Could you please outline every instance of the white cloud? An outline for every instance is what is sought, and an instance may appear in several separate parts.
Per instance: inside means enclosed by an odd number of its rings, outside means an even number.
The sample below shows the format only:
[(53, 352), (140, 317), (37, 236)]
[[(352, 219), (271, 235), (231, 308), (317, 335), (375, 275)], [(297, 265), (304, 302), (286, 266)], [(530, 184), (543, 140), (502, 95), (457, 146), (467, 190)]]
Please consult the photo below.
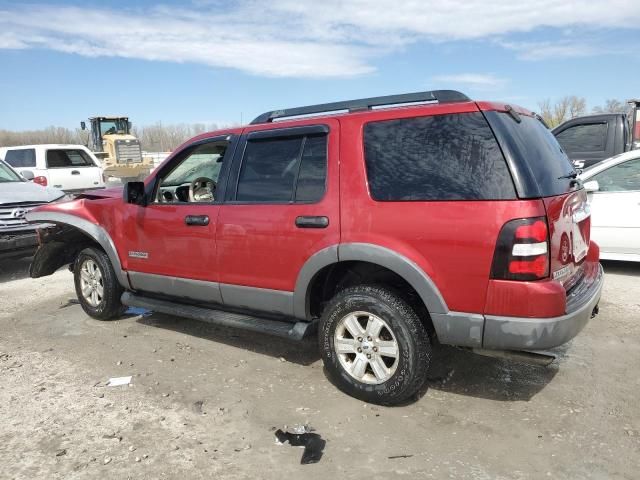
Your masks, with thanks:
[(507, 79), (498, 77), (492, 74), (470, 73), (460, 73), (462, 74), (439, 75), (432, 77), (432, 83), (441, 83), (447, 85), (462, 85), (477, 90), (494, 90), (505, 86), (508, 81)]
[[(557, 42), (499, 42), (502, 47), (516, 51), (519, 59), (535, 61), (539, 60), (569, 58), (588, 57), (606, 54), (615, 52), (605, 48), (578, 41), (559, 41)], [(618, 46), (617, 53), (622, 53), (621, 48), (627, 50), (624, 46)]]
[[(36, 4), (17, 4), (0, 11), (0, 48), (42, 48), (89, 56), (113, 56), (161, 61), (186, 62), (238, 69), (256, 75), (280, 77), (345, 77), (366, 74), (374, 71), (371, 59), (417, 41), (442, 42), (446, 41), (505, 38), (514, 33), (526, 33), (544, 27), (556, 28), (559, 33), (572, 28), (580, 32), (623, 27), (637, 30), (640, 23), (640, 11), (635, 0), (611, 0), (607, 2), (546, 0), (488, 0), (484, 1), (440, 0), (325, 0), (313, 3), (299, 0), (238, 0), (226, 5), (217, 0), (196, 0), (189, 6), (173, 7), (160, 5), (144, 9), (132, 7), (116, 10), (87, 6), (82, 8)], [(578, 45), (533, 44), (520, 46), (504, 43), (504, 47), (514, 50), (523, 58), (532, 59), (593, 53), (583, 50), (580, 54)]]

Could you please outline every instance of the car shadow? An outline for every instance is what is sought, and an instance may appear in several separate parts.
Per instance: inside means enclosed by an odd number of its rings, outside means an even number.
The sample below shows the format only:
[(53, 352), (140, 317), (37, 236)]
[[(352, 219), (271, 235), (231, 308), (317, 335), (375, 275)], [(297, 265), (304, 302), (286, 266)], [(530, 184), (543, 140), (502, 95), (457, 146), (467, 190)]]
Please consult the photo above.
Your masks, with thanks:
[(498, 401), (529, 401), (547, 385), (557, 374), (562, 355), (561, 351), (550, 352), (556, 355), (558, 359), (548, 366), (543, 366), (517, 362), (513, 360), (483, 356), (468, 350), (438, 344), (433, 347), (433, 355), (425, 386), (418, 396), (424, 395), (428, 389), (437, 390), (462, 395)]
[(0, 260), (0, 283), (4, 283), (29, 277), (29, 269), (32, 257), (25, 257), (21, 258), (5, 259)]
[(317, 342), (315, 336), (299, 341), (249, 331), (211, 324), (201, 321), (177, 317), (160, 313), (149, 312), (139, 317), (136, 321), (141, 324), (169, 330), (231, 346), (259, 354), (283, 359), (296, 364), (308, 366), (320, 359), (317, 349)]
[[(558, 371), (558, 360), (546, 367), (520, 363), (513, 361), (482, 356), (467, 350), (436, 344), (433, 349), (433, 356), (426, 383), (420, 392), (404, 405), (418, 401), (430, 389), (462, 395), (499, 401), (528, 401), (540, 391), (551, 381)], [(159, 313), (148, 312), (135, 320), (140, 324), (169, 330), (221, 343), (252, 352), (277, 358), (283, 358), (290, 362), (307, 366), (319, 360), (320, 356), (317, 351), (317, 341), (315, 335), (300, 342), (248, 331), (213, 325), (201, 321), (176, 317)], [(562, 357), (562, 352), (552, 352)], [(325, 377), (330, 378), (324, 369)]]
[(630, 276), (635, 277), (640, 276), (640, 262), (614, 261), (616, 260), (601, 260), (605, 273), (612, 273), (617, 275)]

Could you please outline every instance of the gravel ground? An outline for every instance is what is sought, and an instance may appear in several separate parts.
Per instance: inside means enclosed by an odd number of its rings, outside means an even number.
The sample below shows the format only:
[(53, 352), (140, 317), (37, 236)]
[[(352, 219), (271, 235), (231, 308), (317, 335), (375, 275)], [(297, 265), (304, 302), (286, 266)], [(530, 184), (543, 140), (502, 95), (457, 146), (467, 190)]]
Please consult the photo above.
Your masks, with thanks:
[[(158, 314), (131, 315), (119, 321), (99, 322), (87, 317), (76, 302), (71, 273), (65, 270), (38, 280), (28, 278), (29, 259), (0, 263), (0, 478), (48, 478), (249, 478), (286, 479), (301, 475), (308, 479), (339, 478), (574, 479), (637, 479), (640, 465), (640, 382), (636, 373), (640, 362), (640, 265), (606, 263), (607, 278), (599, 314), (573, 342), (555, 351), (559, 358), (548, 368), (483, 357), (449, 347), (437, 347), (427, 389), (417, 401), (403, 407), (387, 408), (364, 404), (337, 391), (327, 380), (313, 343), (299, 344)], [(275, 444), (274, 429), (309, 423), (328, 442), (319, 464), (300, 465), (301, 449)], [(106, 387), (109, 377), (134, 376), (130, 386)]]

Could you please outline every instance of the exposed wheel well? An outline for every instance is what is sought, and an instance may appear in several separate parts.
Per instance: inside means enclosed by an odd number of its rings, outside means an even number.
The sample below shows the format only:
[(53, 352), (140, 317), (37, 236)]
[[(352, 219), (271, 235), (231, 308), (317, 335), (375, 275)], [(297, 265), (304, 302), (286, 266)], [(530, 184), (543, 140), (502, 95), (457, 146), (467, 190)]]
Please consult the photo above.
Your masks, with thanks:
[(374, 284), (389, 287), (405, 299), (415, 311), (427, 329), (430, 335), (434, 335), (435, 331), (427, 307), (415, 289), (402, 277), (388, 268), (370, 262), (360, 261), (345, 261), (326, 266), (315, 275), (309, 286), (308, 293), (309, 311), (312, 317), (319, 317), (328, 301), (338, 292), (351, 286), (367, 284)]
[(40, 230), (40, 247), (32, 263), (30, 271), (31, 277), (34, 278), (50, 275), (62, 266), (73, 263), (80, 251), (88, 247), (92, 247), (104, 250), (100, 244), (89, 235), (77, 228), (69, 225), (56, 225), (56, 226)]

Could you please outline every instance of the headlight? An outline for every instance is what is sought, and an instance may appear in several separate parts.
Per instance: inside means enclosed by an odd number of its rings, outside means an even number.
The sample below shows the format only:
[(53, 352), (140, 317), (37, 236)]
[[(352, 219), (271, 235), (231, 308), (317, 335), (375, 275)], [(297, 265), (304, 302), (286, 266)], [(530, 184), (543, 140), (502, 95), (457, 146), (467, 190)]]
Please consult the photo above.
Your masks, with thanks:
[(61, 197), (53, 201), (52, 203), (58, 203), (71, 201), (75, 199), (76, 198), (72, 195), (70, 194), (66, 194)]

